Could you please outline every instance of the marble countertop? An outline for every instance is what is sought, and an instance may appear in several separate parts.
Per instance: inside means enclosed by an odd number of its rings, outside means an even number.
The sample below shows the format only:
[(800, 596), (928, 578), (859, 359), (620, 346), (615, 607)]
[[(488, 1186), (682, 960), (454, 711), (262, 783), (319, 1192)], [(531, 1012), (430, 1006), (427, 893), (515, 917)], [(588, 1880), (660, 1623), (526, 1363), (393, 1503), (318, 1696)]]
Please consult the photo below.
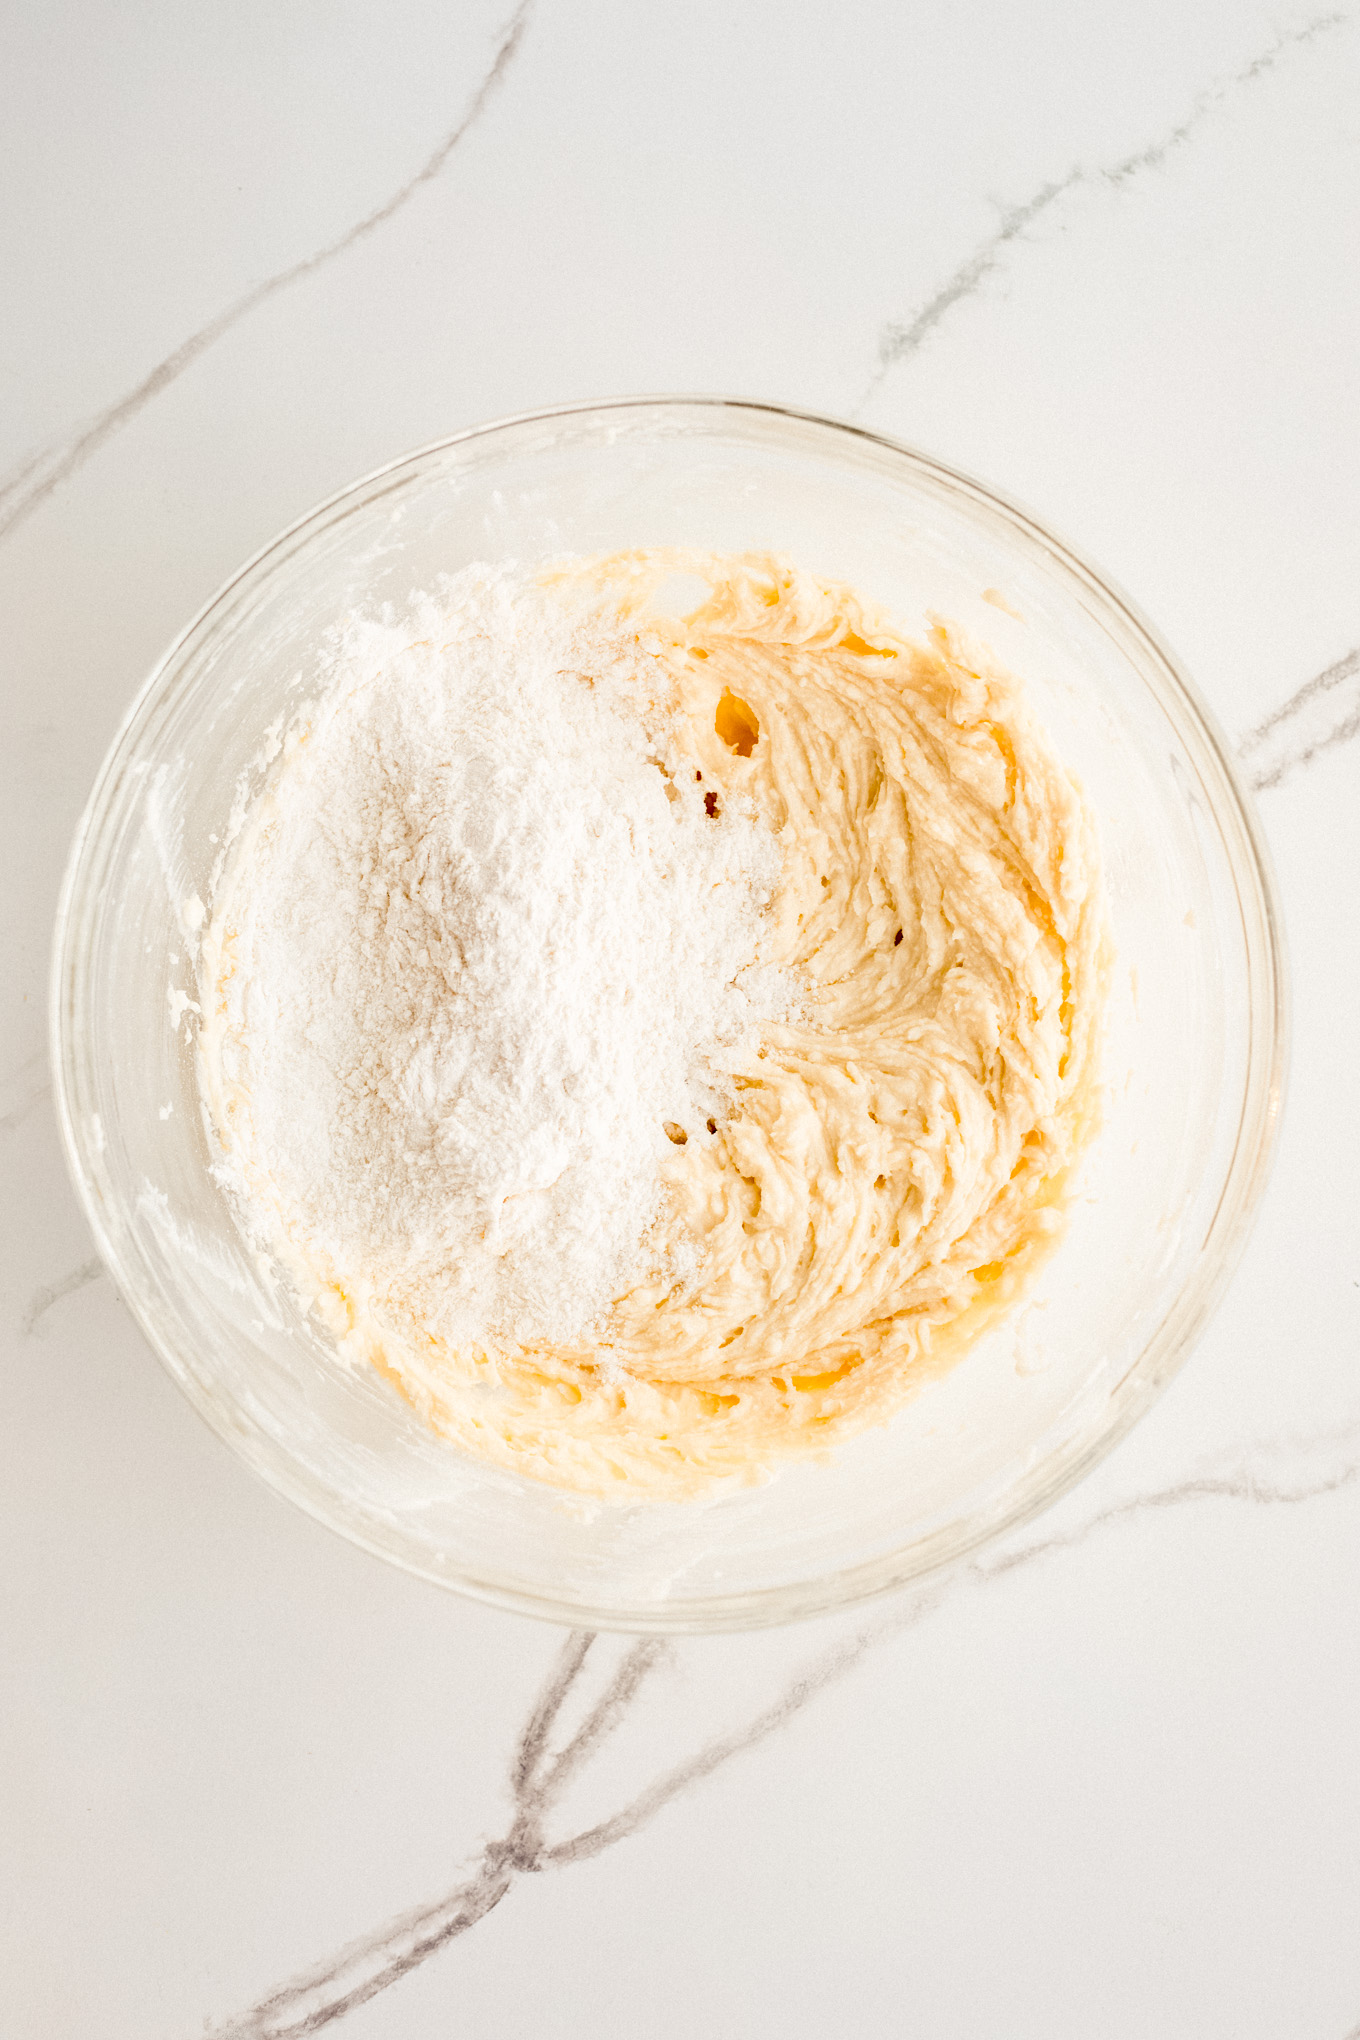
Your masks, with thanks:
[[(698, 2030), (756, 2040), (853, 2032), (867, 2040), (1346, 2040), (1360, 2032), (1360, 1095), (1360, 560), (1360, 23), (1267, 0), (925, 5), (537, 0), (301, 0), (290, 8), (54, 0), (10, 13), (0, 83), (5, 313), (0, 333), (0, 599), (9, 738), (4, 748), (3, 1349), (0, 1358), (0, 2032), (17, 2040), (274, 2040), (332, 2029), (349, 2040), (677, 2040)], [(313, 501), (404, 449), (478, 420), (567, 398), (669, 389), (737, 391), (867, 420), (1013, 492), (1109, 568), (1186, 657), (1255, 780), (1285, 902), (1296, 999), (1292, 1090), (1275, 1172), (1243, 1264), (1190, 1364), (1142, 1427), (1062, 1505), (939, 1587), (791, 1631), (662, 1645), (563, 1634), (447, 1596), (349, 1548), (264, 1490), (175, 1394), (99, 1267), (58, 1152), (43, 1045), (48, 938), (65, 847), (101, 756), (144, 670), (228, 571)]]

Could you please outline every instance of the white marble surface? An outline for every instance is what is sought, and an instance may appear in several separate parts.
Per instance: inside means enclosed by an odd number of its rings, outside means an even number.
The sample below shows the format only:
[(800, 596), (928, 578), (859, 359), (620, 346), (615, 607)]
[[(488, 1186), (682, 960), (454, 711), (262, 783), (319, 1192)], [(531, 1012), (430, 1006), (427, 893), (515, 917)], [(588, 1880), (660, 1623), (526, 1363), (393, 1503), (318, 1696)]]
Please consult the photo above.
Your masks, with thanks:
[[(325, 2028), (353, 2040), (894, 2036), (971, 2040), (1346, 2040), (1360, 2021), (1360, 1107), (1353, 1042), (1360, 1005), (1360, 512), (1360, 24), (1278, 0), (957, 0), (957, 4), (582, 0), (380, 0), (184, 8), (159, 0), (56, 0), (8, 13), (1, 73), (0, 632), (5, 679), (4, 1276), (0, 1457), (0, 2033), (23, 2040), (301, 2035), (409, 1950), (410, 1971)], [(1275, 1175), (1243, 1266), (1191, 1364), (1140, 1431), (1063, 1506), (937, 1594), (770, 1636), (684, 1643), (638, 1659), (604, 1639), (587, 1655), (564, 1721), (622, 1664), (639, 1689), (547, 1806), (541, 1771), (512, 1799), (511, 1758), (563, 1638), (412, 1582), (335, 1540), (255, 1484), (174, 1393), (99, 1270), (57, 1151), (44, 1059), (44, 975), (60, 862), (93, 773), (137, 680), (172, 633), (246, 554), (321, 495), (407, 447), (481, 418), (573, 396), (661, 389), (734, 390), (865, 418), (1016, 493), (1106, 564), (1186, 656), (1257, 778), (1288, 917), (1297, 1005), (1292, 1095)]]

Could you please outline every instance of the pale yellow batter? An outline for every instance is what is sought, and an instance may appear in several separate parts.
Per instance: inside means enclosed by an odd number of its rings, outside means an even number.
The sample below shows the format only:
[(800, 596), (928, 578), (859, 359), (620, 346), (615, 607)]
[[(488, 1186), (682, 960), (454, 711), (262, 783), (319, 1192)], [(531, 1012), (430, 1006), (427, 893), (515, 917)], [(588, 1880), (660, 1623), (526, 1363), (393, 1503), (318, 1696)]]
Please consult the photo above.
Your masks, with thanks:
[[(600, 1346), (454, 1354), (412, 1326), (380, 1325), (337, 1296), (331, 1316), (346, 1348), (377, 1365), (435, 1428), (469, 1451), (524, 1474), (593, 1495), (683, 1498), (723, 1480), (749, 1481), (886, 1418), (1015, 1300), (1057, 1237), (1075, 1163), (1094, 1126), (1105, 934), (1094, 822), (1079, 790), (1027, 709), (1020, 685), (944, 624), (920, 644), (843, 588), (823, 585), (780, 559), (624, 555), (593, 569), (656, 656), (659, 694), (674, 691), (697, 767), (716, 800), (747, 795), (776, 832), (784, 869), (762, 960), (791, 968), (807, 988), (798, 1019), (769, 1028), (758, 1050), (732, 1071), (734, 1106), (720, 1121), (671, 1131), (675, 1223), (698, 1243), (697, 1275), (637, 1288), (619, 1300)], [(684, 620), (658, 622), (646, 610), (657, 584), (676, 567), (705, 576), (712, 598)]]

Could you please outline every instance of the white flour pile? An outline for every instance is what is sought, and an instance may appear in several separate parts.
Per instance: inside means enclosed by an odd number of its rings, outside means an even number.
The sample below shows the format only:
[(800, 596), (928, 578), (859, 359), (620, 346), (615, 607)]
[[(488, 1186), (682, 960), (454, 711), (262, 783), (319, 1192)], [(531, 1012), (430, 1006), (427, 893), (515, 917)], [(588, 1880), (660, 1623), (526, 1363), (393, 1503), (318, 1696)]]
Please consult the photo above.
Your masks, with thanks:
[(752, 966), (779, 857), (769, 830), (729, 801), (710, 816), (694, 764), (677, 753), (648, 631), (499, 569), (473, 568), (414, 606), (406, 620), (352, 623), (331, 645), (323, 694), (298, 719), (219, 884), (204, 956), (203, 1078), (227, 1181), (255, 1238), (290, 1263), (313, 1301), (423, 1329), (454, 1346), (586, 1338), (616, 1298), (664, 1261), (655, 1241), (664, 1214), (658, 1167), (681, 1128), (693, 1139), (721, 1103), (708, 1058), (737, 1048), (781, 1001), (778, 978)]

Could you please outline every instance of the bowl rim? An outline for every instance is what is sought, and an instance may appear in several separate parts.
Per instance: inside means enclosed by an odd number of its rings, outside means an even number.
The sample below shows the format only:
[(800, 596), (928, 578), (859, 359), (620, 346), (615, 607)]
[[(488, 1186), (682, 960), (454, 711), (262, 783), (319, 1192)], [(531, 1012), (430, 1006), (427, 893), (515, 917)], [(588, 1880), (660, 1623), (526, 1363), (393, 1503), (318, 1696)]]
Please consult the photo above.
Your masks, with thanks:
[[(1118, 583), (1013, 496), (933, 455), (856, 421), (775, 400), (711, 393), (660, 393), (577, 399), (482, 421), (410, 449), (334, 491), (282, 528), (221, 583), (157, 658), (117, 725), (73, 834), (58, 898), (49, 975), (48, 1042), (57, 1120), (66, 1165), (99, 1252), (136, 1323), (176, 1385), (211, 1428), (269, 1487), (346, 1541), (420, 1578), (488, 1605), (561, 1624), (640, 1634), (717, 1633), (747, 1630), (810, 1618), (892, 1592), (950, 1569), (1052, 1506), (1115, 1448), (1183, 1365), (1238, 1265), (1269, 1177), (1284, 1105), (1290, 1028), (1287, 952), (1277, 886), (1263, 830), (1225, 734), (1177, 655)], [(1150, 657), (1140, 675), (1193, 755), (1231, 868), (1241, 922), (1249, 988), (1248, 1033), (1241, 1109), (1218, 1200), (1189, 1272), (1110, 1395), (1109, 1417), (1096, 1435), (1061, 1448), (984, 1513), (953, 1520), (896, 1551), (799, 1581), (667, 1603), (644, 1600), (628, 1606), (564, 1599), (480, 1572), (450, 1576), (331, 1511), (288, 1461), (244, 1438), (181, 1362), (177, 1346), (147, 1302), (104, 1210), (78, 1105), (79, 1015), (86, 971), (85, 941), (99, 913), (84, 879), (143, 725), (162, 699), (173, 700), (177, 664), (185, 648), (242, 584), (348, 500), (457, 447), (519, 427), (597, 414), (657, 411), (769, 416), (877, 448), (1009, 523), (1058, 570), (1112, 609)]]

